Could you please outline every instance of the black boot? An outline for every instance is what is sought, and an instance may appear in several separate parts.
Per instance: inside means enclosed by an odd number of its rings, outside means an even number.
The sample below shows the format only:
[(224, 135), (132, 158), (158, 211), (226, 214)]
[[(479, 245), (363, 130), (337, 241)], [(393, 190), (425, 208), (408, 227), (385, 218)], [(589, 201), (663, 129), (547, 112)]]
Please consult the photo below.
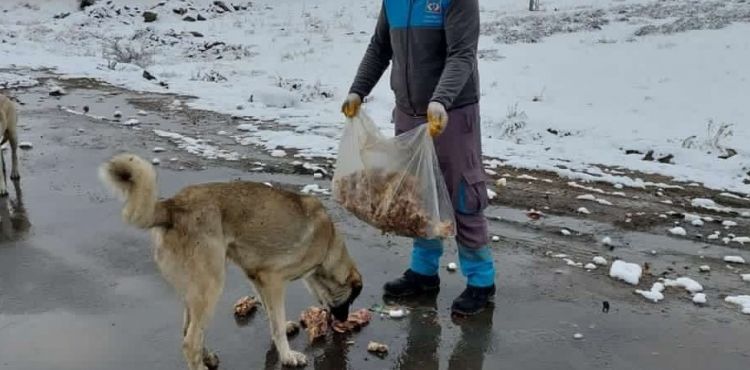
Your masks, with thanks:
[(422, 275), (412, 271), (413, 270), (407, 270), (402, 277), (387, 283), (384, 286), (385, 295), (393, 297), (402, 297), (413, 296), (425, 293), (433, 293), (439, 291), (440, 283), (439, 277), (437, 275), (433, 276)]
[(463, 291), (459, 297), (454, 300), (452, 307), (452, 313), (457, 315), (468, 316), (478, 314), (494, 301), (496, 289), (494, 285), (487, 287), (477, 287), (469, 286)]

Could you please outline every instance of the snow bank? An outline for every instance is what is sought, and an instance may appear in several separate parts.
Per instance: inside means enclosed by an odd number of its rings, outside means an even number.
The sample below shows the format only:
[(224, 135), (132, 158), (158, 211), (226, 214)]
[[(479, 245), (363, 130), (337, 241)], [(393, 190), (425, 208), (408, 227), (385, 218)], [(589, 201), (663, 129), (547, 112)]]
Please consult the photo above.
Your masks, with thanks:
[(638, 285), (642, 272), (641, 266), (637, 264), (625, 262), (621, 260), (618, 260), (613, 262), (611, 266), (609, 275), (613, 278), (620, 280), (632, 285)]
[(678, 227), (680, 226), (669, 229), (669, 233), (673, 235), (680, 236), (686, 236), (687, 234), (686, 230), (682, 227)]

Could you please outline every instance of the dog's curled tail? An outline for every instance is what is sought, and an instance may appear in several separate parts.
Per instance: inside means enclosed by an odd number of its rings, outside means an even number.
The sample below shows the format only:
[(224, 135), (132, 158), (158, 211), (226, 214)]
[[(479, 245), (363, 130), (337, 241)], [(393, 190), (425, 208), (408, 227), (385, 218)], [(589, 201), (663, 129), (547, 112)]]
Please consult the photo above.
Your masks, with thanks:
[(157, 177), (156, 172), (152, 164), (133, 154), (125, 153), (117, 155), (100, 166), (99, 173), (100, 179), (115, 193), (121, 196), (125, 203), (122, 212), (123, 221), (140, 228), (150, 228), (154, 226), (157, 203)]

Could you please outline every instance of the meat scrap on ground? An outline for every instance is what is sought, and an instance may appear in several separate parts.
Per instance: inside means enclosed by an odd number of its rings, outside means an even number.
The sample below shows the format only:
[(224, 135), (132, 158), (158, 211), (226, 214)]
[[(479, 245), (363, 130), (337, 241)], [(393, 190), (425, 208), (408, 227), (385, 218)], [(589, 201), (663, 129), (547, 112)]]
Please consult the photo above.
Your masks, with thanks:
[(329, 312), (325, 309), (317, 307), (311, 307), (302, 312), (300, 320), (308, 335), (308, 337), (311, 342), (328, 334), (331, 329), (338, 333), (347, 333), (356, 331), (368, 324), (372, 318), (371, 313), (366, 309), (361, 309), (351, 313), (346, 321), (342, 322), (333, 319)]

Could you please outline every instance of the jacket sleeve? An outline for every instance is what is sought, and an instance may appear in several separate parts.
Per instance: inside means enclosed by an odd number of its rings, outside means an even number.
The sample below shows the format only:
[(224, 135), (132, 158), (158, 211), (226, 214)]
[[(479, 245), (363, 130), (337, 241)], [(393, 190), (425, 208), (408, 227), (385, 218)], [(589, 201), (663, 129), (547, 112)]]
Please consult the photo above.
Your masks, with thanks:
[(354, 81), (350, 89), (350, 93), (355, 93), (364, 98), (370, 93), (389, 65), (392, 57), (392, 49), (390, 39), (390, 32), (388, 23), (385, 13), (385, 9), (381, 8), (374, 34), (371, 39), (370, 43), (360, 64)]
[(440, 79), (431, 99), (442, 104), (449, 110), (453, 102), (463, 89), (476, 67), (478, 42), (480, 29), (480, 21), (478, 0), (454, 0), (446, 11), (444, 23), (447, 47), (447, 60)]

